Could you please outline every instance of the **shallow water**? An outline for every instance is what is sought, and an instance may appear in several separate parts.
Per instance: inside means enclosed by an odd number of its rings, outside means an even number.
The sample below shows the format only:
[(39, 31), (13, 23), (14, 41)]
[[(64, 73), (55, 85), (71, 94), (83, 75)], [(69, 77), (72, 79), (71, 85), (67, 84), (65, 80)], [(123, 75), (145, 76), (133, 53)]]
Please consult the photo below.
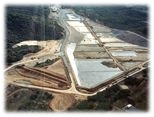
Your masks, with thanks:
[(101, 64), (102, 61), (113, 61), (110, 59), (76, 59), (76, 64), (77, 66), (79, 79), (78, 80), (80, 81), (80, 85), (87, 88), (91, 88), (96, 86), (110, 79), (116, 75), (120, 73), (122, 73), (122, 72), (118, 67), (114, 68), (105, 66), (106, 65)]
[(133, 51), (114, 51), (110, 53), (114, 56), (127, 56), (125, 57), (130, 56), (137, 56), (137, 53)]

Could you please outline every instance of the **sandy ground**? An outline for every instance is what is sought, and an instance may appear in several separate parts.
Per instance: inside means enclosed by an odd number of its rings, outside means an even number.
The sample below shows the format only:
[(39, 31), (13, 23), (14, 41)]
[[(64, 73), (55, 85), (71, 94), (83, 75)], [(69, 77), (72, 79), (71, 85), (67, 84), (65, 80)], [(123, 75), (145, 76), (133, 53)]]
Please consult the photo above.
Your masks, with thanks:
[(49, 40), (47, 41), (24, 41), (19, 43), (15, 45), (14, 46), (14, 47), (24, 45), (37, 45), (41, 47), (42, 49), (42, 50), (36, 53), (29, 54), (24, 56), (22, 60), (21, 59), (22, 62), (25, 61), (29, 60), (33, 58), (33, 59), (36, 58), (34, 59), (42, 57), (49, 54), (49, 55), (53, 55), (55, 52), (59, 51), (60, 41), (53, 40)]
[(40, 80), (42, 79), (38, 80), (40, 79), (35, 79), (27, 77), (25, 77), (16, 72), (17, 71), (13, 68), (11, 68), (11, 69), (7, 71), (6, 76), (6, 83), (11, 83), (15, 82), (21, 84), (30, 84), (40, 86), (44, 86), (51, 87), (49, 86), (56, 87), (58, 86), (56, 85), (54, 84), (56, 83), (52, 83), (50, 82), (51, 83), (45, 82), (44, 83), (44, 79)]
[(49, 107), (53, 109), (51, 110), (58, 111), (65, 111), (73, 105), (75, 101), (75, 99), (74, 95), (68, 94), (63, 94), (51, 93), (55, 96), (54, 97), (49, 104)]
[(28, 40), (30, 41), (23, 41), (14, 45), (13, 48), (17, 47), (18, 46), (27, 45), (31, 46), (29, 45), (38, 45), (38, 41), (36, 41), (30, 40), (32, 41)]
[(48, 66), (47, 70), (52, 71), (56, 73), (58, 73), (62, 75), (66, 76), (64, 69), (64, 66), (62, 60), (61, 59), (51, 65), (49, 66)]

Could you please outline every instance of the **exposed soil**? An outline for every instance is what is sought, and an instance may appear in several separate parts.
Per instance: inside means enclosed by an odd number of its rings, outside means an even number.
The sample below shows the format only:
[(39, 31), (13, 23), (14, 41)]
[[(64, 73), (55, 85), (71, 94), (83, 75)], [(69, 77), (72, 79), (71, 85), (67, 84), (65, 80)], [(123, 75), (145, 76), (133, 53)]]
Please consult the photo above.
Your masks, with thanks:
[(47, 67), (47, 70), (52, 71), (56, 73), (58, 73), (65, 76), (66, 77), (65, 71), (64, 70), (64, 66), (62, 60), (61, 59), (57, 61), (51, 65)]
[(69, 108), (75, 103), (75, 99), (74, 95), (68, 94), (55, 94), (57, 93), (53, 94), (54, 96), (54, 97), (49, 104), (49, 107), (54, 111), (65, 111)]

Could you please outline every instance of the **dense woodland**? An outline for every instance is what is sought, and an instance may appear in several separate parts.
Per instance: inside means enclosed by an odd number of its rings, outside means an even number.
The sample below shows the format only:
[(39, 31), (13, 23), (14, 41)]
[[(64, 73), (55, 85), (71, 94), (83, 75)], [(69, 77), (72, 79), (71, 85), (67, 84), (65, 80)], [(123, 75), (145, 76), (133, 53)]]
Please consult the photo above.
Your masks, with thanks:
[[(16, 49), (12, 49), (12, 47), (13, 45), (22, 41), (29, 40), (46, 40), (57, 39), (61, 39), (64, 33), (64, 32), (63, 28), (58, 25), (56, 21), (52, 21), (52, 20), (48, 18), (49, 12), (49, 8), (46, 6), (10, 6), (6, 7), (6, 45), (7, 51), (6, 62), (8, 65), (15, 61), (15, 58), (16, 57), (24, 55), (23, 53), (15, 51), (20, 49), (18, 48)], [(33, 49), (36, 48), (36, 50), (31, 52), (37, 52), (38, 49), (39, 51), (39, 47), (34, 46)], [(25, 49), (20, 51), (24, 51), (24, 53), (29, 53), (25, 51), (26, 46), (20, 48), (21, 49)], [(32, 49), (27, 49), (27, 51), (31, 50)], [(27, 48), (31, 48), (33, 47), (28, 47), (27, 45)], [(16, 60), (17, 62), (19, 59)], [(23, 57), (18, 57), (21, 58)]]
[(7, 53), (8, 53), (6, 57), (8, 64), (11, 63), (21, 60), (23, 57), (25, 55), (29, 53), (35, 53), (41, 50), (40, 46), (32, 46), (22, 45), (24, 46), (19, 46), (15, 48), (7, 49)]
[(70, 8), (74, 9), (74, 11), (78, 14), (82, 15), (82, 16), (90, 18), (92, 20), (105, 25), (109, 27), (114, 28), (125, 30), (129, 30), (137, 33), (145, 37), (148, 37), (148, 8), (145, 6), (109, 6), (62, 6), (65, 8)]
[[(69, 110), (75, 111), (73, 110), (105, 110), (103, 111), (111, 110), (112, 108), (112, 103), (119, 98), (120, 94), (118, 93), (120, 93), (118, 87), (116, 86), (112, 86), (114, 87), (107, 89), (109, 90), (106, 90), (103, 92), (98, 93), (97, 95), (88, 97), (88, 99), (84, 101), (82, 101), (78, 103), (73, 107)], [(126, 95), (128, 95), (127, 93)]]
[[(51, 111), (51, 110), (48, 105), (49, 101), (54, 97), (51, 95), (52, 94), (45, 91), (35, 89), (31, 89), (23, 88), (16, 86), (12, 85), (8, 85), (7, 89), (8, 93), (7, 95), (11, 94), (13, 92), (18, 90), (18, 91), (20, 92), (13, 94), (13, 95), (8, 97), (6, 101), (6, 109), (9, 111)], [(19, 91), (20, 90), (21, 88), (21, 91)]]

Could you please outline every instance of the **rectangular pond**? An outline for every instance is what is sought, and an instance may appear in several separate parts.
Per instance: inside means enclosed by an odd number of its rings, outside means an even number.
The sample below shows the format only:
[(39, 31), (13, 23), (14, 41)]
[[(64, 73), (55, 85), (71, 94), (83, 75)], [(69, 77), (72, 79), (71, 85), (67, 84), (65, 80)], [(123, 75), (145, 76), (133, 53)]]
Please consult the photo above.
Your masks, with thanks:
[(131, 56), (137, 56), (137, 53), (134, 51), (113, 51), (110, 53), (114, 56), (122, 56), (126, 57)]
[(97, 86), (111, 79), (115, 76), (123, 72), (124, 71), (121, 71), (118, 67), (114, 66), (115, 67), (104, 65), (103, 66), (102, 62), (107, 62), (112, 63), (112, 60), (110, 59), (75, 59), (76, 64), (78, 72), (78, 78), (80, 79), (78, 79), (80, 86), (87, 88), (92, 88)]

